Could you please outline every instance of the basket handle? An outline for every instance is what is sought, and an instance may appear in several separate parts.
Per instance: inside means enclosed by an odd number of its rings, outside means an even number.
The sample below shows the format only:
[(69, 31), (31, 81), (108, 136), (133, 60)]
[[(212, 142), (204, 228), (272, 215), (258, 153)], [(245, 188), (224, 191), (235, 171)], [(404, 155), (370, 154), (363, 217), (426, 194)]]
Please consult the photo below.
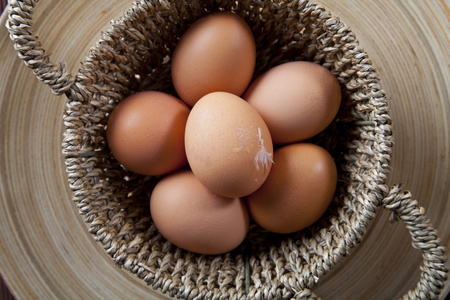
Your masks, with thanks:
[[(440, 245), (440, 240), (437, 233), (437, 230), (432, 227), (430, 220), (426, 217), (424, 208), (419, 206), (417, 200), (412, 200), (410, 191), (402, 191), (400, 184), (392, 187), (387, 197), (382, 200), (382, 207), (391, 213), (390, 220), (392, 222), (402, 220), (405, 224), (412, 238), (412, 246), (422, 251), (423, 261), (420, 278), (415, 288), (403, 296), (403, 299), (437, 299), (447, 279), (447, 274), (448, 270), (445, 266), (446, 258), (446, 251), (445, 247)], [(321, 299), (308, 288), (297, 293), (293, 299)]]
[(14, 47), (18, 53), (19, 58), (23, 60), (26, 65), (31, 68), (38, 79), (49, 85), (53, 92), (58, 95), (68, 92), (74, 83), (74, 78), (68, 71), (65, 63), (53, 64), (49, 58), (33, 28), (32, 15), (35, 4), (40, 0), (11, 0), (8, 9), (8, 17), (6, 26), (14, 43)]
[(382, 206), (391, 213), (390, 221), (393, 222), (401, 219), (405, 224), (411, 236), (413, 248), (422, 250), (423, 264), (420, 268), (422, 272), (419, 280), (414, 290), (410, 290), (404, 297), (404, 299), (437, 299), (447, 279), (447, 274), (448, 270), (445, 266), (446, 259), (446, 251), (445, 247), (440, 245), (441, 243), (437, 231), (432, 225), (430, 221), (425, 214), (425, 209), (418, 205), (417, 200), (413, 200), (410, 191), (402, 191), (400, 184), (392, 187), (387, 197), (382, 200)]

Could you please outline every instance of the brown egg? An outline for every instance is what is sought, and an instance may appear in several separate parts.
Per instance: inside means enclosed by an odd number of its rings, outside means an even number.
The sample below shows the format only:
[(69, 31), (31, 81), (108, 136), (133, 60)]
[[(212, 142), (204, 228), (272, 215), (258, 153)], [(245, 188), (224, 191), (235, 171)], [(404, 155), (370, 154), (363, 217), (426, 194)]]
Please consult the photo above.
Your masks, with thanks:
[(203, 186), (190, 170), (182, 170), (166, 176), (155, 187), (151, 196), (150, 205), (151, 215), (155, 225), (162, 235), (168, 240), (179, 247), (194, 252), (204, 254), (220, 254), (233, 250), (245, 239), (248, 230), (249, 222), (248, 213), (244, 201), (237, 198), (228, 198), (216, 195)]
[(270, 134), (264, 122), (254, 108), (241, 98), (232, 94), (223, 92), (215, 92), (202, 97), (192, 109), (186, 125), (185, 140), (186, 152), (189, 164), (193, 172), (205, 186), (215, 193), (227, 197), (240, 197), (250, 194), (260, 187), (269, 174), (272, 161), (273, 148)]
[(244, 92), (251, 80), (256, 62), (256, 47), (253, 35), (249, 27), (241, 17), (229, 12), (220, 12), (210, 14), (198, 20), (184, 33), (176, 47), (172, 57), (171, 73), (174, 86), (180, 98), (192, 107), (202, 96), (212, 92), (219, 91), (229, 92), (239, 96)]
[(337, 170), (333, 159), (329, 153), (321, 147), (311, 143), (298, 143), (285, 146), (275, 151), (272, 169), (264, 184), (254, 193), (247, 197), (249, 210), (256, 223), (267, 230), (277, 233), (292, 233), (303, 229), (314, 223), (324, 214), (334, 195), (337, 183)]
[(118, 104), (111, 113), (106, 127), (107, 141), (113, 155), (124, 167), (134, 172), (145, 175), (161, 175), (179, 169), (187, 164), (187, 160), (184, 147), (184, 135), (187, 118), (190, 111), (189, 107), (176, 97), (158, 91), (147, 91), (131, 95)]
[(317, 64), (304, 61), (297, 61), (281, 64), (260, 75), (250, 86), (243, 96), (260, 114), (269, 128), (274, 144), (287, 144), (308, 139), (322, 131), (333, 121), (339, 109), (341, 100), (341, 93), (340, 86), (335, 76), (325, 68)]

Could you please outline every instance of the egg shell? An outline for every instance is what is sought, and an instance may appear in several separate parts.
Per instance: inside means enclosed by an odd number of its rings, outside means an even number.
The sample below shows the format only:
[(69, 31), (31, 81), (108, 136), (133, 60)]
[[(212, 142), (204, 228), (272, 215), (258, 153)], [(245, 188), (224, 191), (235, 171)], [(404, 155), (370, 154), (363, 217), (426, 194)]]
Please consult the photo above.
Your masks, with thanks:
[(238, 198), (227, 198), (214, 194), (201, 183), (190, 170), (182, 170), (168, 175), (157, 183), (152, 193), (150, 201), (150, 209), (153, 222), (161, 234), (168, 240), (179, 247), (194, 252), (204, 254), (220, 254), (233, 250), (244, 240), (248, 231), (249, 217), (244, 201)]
[(108, 145), (114, 157), (126, 168), (136, 173), (146, 175), (159, 175), (171, 172), (185, 166), (187, 162), (184, 144), (184, 135), (186, 123), (190, 108), (179, 99), (166, 93), (155, 91), (146, 91), (134, 94), (124, 99), (114, 108), (109, 117), (106, 130)]
[(269, 131), (261, 117), (254, 108), (241, 98), (232, 94), (224, 92), (215, 92), (202, 97), (192, 109), (186, 124), (185, 142), (186, 152), (189, 164), (193, 172), (205, 186), (215, 193), (227, 197), (240, 197), (250, 194), (260, 187), (268, 175), (272, 163), (273, 147)]
[(274, 144), (281, 145), (305, 140), (323, 131), (333, 120), (336, 116), (340, 107), (341, 97), (340, 86), (335, 76), (327, 69), (315, 63), (304, 61), (294, 61), (279, 65), (265, 72), (254, 81), (242, 97), (250, 103), (260, 114), (266, 123), (271, 133)]
[(292, 233), (303, 229), (314, 223), (323, 215), (333, 198), (337, 183), (337, 171), (335, 163), (331, 155), (323, 148), (317, 145), (308, 143), (297, 143), (278, 148), (274, 154), (274, 162), (271, 172), (263, 185), (254, 193), (247, 197), (249, 211), (256, 223), (267, 230), (277, 233)]
[(217, 91), (229, 92), (241, 96), (251, 81), (256, 61), (256, 47), (254, 37), (247, 23), (239, 16), (230, 12), (218, 12), (209, 14), (195, 22), (182, 36), (176, 47), (172, 56), (171, 73), (174, 86), (180, 98), (192, 107), (201, 97), (209, 93)]

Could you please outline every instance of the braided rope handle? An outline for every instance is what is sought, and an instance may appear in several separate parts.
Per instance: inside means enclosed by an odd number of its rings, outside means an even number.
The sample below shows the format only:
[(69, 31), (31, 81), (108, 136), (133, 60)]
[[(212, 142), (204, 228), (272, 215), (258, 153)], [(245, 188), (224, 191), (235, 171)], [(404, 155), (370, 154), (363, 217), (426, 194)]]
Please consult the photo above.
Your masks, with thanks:
[(14, 43), (14, 46), (18, 54), (19, 58), (23, 60), (26, 65), (32, 69), (37, 78), (50, 86), (54, 94), (61, 95), (69, 91), (74, 82), (74, 78), (67, 70), (66, 64), (61, 62), (58, 66), (50, 61), (49, 56), (44, 49), (33, 28), (32, 18), (32, 14), (35, 4), (40, 0), (11, 0), (8, 9), (8, 18), (6, 26)]
[(437, 299), (447, 279), (447, 274), (448, 270), (445, 266), (446, 258), (446, 251), (445, 247), (440, 245), (441, 242), (437, 234), (437, 230), (433, 228), (430, 220), (426, 217), (424, 208), (419, 206), (417, 200), (412, 200), (410, 191), (401, 191), (401, 184), (393, 187), (387, 197), (382, 200), (382, 204), (385, 209), (391, 212), (391, 216), (390, 221), (402, 220), (405, 224), (412, 238), (412, 244), (414, 248), (422, 251), (423, 264), (419, 281), (414, 290), (410, 290), (402, 299)]
[[(390, 220), (392, 222), (402, 220), (405, 224), (412, 238), (412, 245), (414, 248), (422, 251), (423, 264), (420, 268), (422, 272), (419, 280), (415, 288), (403, 296), (402, 300), (411, 299), (438, 299), (440, 293), (447, 278), (447, 274), (448, 270), (445, 266), (446, 258), (446, 248), (442, 246), (436, 230), (432, 226), (430, 221), (425, 214), (425, 209), (419, 206), (417, 200), (412, 200), (411, 192), (402, 190), (400, 184), (392, 187), (387, 197), (382, 200), (382, 207), (391, 213)], [(309, 289), (306, 289), (297, 293), (293, 299), (321, 299)]]

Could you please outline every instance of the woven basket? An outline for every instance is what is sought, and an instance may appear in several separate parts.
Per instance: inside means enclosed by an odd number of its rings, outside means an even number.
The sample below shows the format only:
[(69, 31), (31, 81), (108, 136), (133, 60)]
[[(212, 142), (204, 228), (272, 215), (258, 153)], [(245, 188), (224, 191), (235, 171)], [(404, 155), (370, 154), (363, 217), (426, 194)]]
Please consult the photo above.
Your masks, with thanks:
[[(67, 96), (68, 102), (63, 119), (65, 127), (63, 150), (73, 197), (92, 234), (117, 264), (135, 274), (154, 288), (173, 297), (188, 299), (289, 299), (318, 298), (311, 290), (328, 271), (345, 258), (361, 242), (380, 206), (392, 213), (392, 220), (399, 219), (404, 221), (412, 237), (414, 247), (422, 250), (424, 262), (420, 281), (404, 298), (434, 299), (438, 296), (446, 278), (445, 250), (424, 212), (408, 191), (403, 191), (400, 186), (387, 186), (393, 142), (388, 102), (376, 70), (350, 29), (320, 6), (308, 1), (241, 1), (142, 1), (134, 3), (121, 19), (112, 22), (110, 28), (91, 50), (75, 77), (68, 73), (64, 63), (53, 65), (33, 30), (32, 13), (36, 0), (11, 1), (7, 26), (19, 56), (34, 72), (37, 77), (50, 86), (54, 93)], [(255, 77), (272, 67), (284, 62), (299, 60), (313, 61), (329, 69), (338, 79), (342, 92), (342, 104), (335, 121), (323, 132), (311, 140), (327, 149), (335, 158), (339, 175), (335, 197), (324, 216), (314, 225), (303, 231), (287, 235), (278, 235), (266, 231), (252, 223), (247, 238), (237, 249), (222, 255), (200, 255), (177, 248), (162, 237), (152, 222), (149, 212), (149, 199), (152, 189), (159, 178), (137, 175), (126, 170), (112, 157), (105, 140), (105, 127), (109, 114), (118, 102), (133, 93), (145, 90), (157, 90), (175, 94), (170, 75), (170, 56), (180, 37), (193, 22), (210, 12), (218, 10), (232, 11), (245, 19), (254, 33), (257, 49)]]

